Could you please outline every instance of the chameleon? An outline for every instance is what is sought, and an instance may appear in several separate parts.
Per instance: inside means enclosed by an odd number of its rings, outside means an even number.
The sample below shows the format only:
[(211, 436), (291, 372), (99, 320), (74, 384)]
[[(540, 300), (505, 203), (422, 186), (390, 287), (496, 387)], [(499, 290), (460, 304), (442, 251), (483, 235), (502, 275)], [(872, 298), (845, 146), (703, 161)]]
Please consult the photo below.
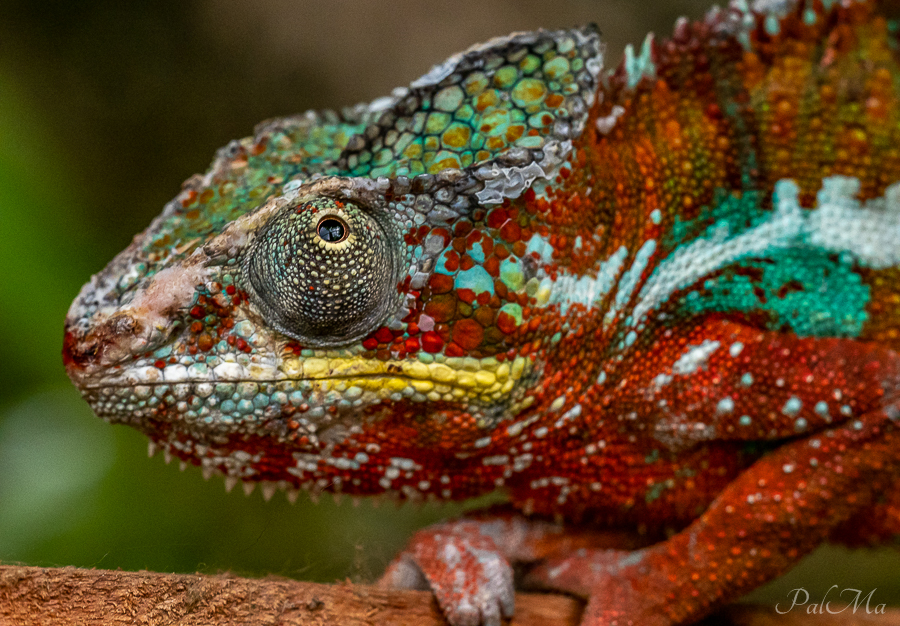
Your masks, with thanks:
[(782, 573), (824, 541), (861, 547), (896, 542), (900, 536), (900, 78), (897, 31), (872, 1), (737, 1), (694, 22), (681, 18), (668, 39), (649, 37), (614, 68), (604, 66), (604, 46), (596, 27), (516, 33), (454, 55), (412, 83), (368, 104), (271, 120), (220, 150), (207, 173), (191, 177), (151, 225), (82, 288), (66, 317), (63, 358), (69, 376), (98, 417), (140, 429), (157, 449), (234, 483), (263, 484), (263, 491), (389, 495), (408, 500), (462, 500), (497, 491), (506, 503), (420, 530), (387, 569), (381, 585), (432, 590), (450, 625), (496, 625), (514, 613), (514, 583), (586, 598), (583, 626), (690, 624)]

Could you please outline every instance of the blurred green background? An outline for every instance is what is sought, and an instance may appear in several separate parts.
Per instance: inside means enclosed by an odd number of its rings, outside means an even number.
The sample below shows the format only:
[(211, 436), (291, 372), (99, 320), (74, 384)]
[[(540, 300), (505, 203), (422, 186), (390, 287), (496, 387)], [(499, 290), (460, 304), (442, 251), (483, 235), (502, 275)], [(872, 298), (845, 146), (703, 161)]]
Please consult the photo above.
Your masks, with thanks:
[[(597, 22), (607, 38), (609, 60), (617, 63), (626, 42), (640, 43), (647, 30), (666, 35), (678, 15), (701, 16), (707, 0), (627, 1), (456, 0), (452, 2), (276, 0), (35, 2), (4, 0), (0, 7), (0, 330), (0, 561), (35, 565), (210, 572), (225, 570), (248, 575), (278, 574), (308, 580), (372, 581), (413, 529), (459, 511), (460, 507), (431, 507), (313, 504), (305, 496), (291, 507), (280, 493), (267, 504), (257, 492), (247, 499), (239, 489), (226, 495), (221, 478), (205, 482), (196, 468), (182, 473), (159, 458), (147, 459), (145, 438), (124, 427), (112, 427), (95, 418), (65, 377), (60, 357), (63, 320), (69, 304), (91, 273), (98, 271), (156, 215), (189, 175), (205, 170), (216, 148), (250, 133), (256, 122), (313, 108), (336, 107), (373, 99), (409, 82), (452, 53), (510, 31)], [(889, 551), (855, 553), (833, 548), (814, 553), (799, 569), (753, 598), (784, 603), (787, 591), (802, 584), (815, 598), (832, 584), (876, 591), (874, 600), (900, 604), (900, 554)]]

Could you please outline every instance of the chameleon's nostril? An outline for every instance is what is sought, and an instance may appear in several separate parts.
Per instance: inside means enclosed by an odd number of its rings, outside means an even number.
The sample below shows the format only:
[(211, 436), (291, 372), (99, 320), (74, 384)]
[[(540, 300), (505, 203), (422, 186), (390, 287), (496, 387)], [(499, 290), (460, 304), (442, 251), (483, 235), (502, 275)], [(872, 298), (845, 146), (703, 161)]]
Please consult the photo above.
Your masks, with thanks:
[(129, 334), (134, 334), (135, 331), (138, 325), (136, 321), (131, 315), (121, 314), (110, 319), (107, 323), (114, 335)]

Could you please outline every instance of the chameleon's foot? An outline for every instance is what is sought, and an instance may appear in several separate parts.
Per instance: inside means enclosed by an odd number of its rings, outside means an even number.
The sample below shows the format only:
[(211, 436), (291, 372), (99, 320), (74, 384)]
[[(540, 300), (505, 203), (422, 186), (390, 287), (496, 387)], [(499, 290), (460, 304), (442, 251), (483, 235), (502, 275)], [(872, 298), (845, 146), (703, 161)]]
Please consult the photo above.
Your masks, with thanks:
[(581, 550), (578, 555), (565, 558), (553, 559), (540, 564), (530, 571), (524, 581), (525, 587), (563, 590), (588, 600), (582, 619), (581, 626), (671, 626), (673, 622), (665, 610), (665, 601), (655, 593), (666, 588), (666, 584), (646, 561), (646, 550), (627, 551), (619, 550)]
[(476, 521), (462, 520), (428, 528), (417, 533), (406, 551), (393, 561), (380, 581), (381, 586), (393, 588), (431, 589), (451, 626), (500, 626), (502, 618), (512, 616), (514, 607), (513, 571), (508, 561), (501, 553), (493, 539), (482, 531), (482, 526)]
[(411, 589), (432, 589), (451, 626), (500, 624), (500, 618), (512, 616), (514, 595), (512, 569), (509, 563), (532, 564), (545, 559), (561, 559), (570, 554), (590, 551), (629, 554), (626, 550), (646, 546), (652, 537), (622, 531), (563, 525), (539, 519), (530, 519), (500, 506), (467, 518), (441, 524), (419, 531), (413, 538), (408, 548), (389, 567), (381, 581), (382, 586)]

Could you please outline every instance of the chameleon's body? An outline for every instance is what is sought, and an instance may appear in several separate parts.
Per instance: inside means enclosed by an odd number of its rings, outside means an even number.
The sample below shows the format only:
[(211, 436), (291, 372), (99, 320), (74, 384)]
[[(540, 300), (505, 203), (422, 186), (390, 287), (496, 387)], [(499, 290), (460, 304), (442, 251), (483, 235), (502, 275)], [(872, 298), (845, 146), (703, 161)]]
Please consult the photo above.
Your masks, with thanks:
[[(228, 145), (205, 176), (192, 178), (159, 218), (83, 290), (68, 314), (64, 354), (69, 374), (100, 416), (137, 427), (173, 455), (229, 477), (295, 489), (458, 500), (499, 489), (509, 495), (511, 511), (423, 530), (385, 576), (385, 583), (410, 587), (427, 580), (453, 623), (494, 623), (511, 610), (510, 561), (543, 561), (530, 572), (530, 583), (590, 596), (584, 624), (688, 622), (780, 573), (825, 539), (871, 544), (900, 536), (900, 185), (900, 69), (894, 37), (869, 2), (829, 7), (771, 2), (754, 13), (740, 7), (712, 13), (701, 23), (678, 22), (671, 40), (646, 45), (614, 72), (601, 72), (601, 46), (594, 30), (515, 35), (460, 54), (390, 98), (338, 114), (310, 114), (263, 124), (254, 137)], [(630, 552), (610, 550), (598, 528), (640, 528), (643, 538), (621, 539), (620, 548), (649, 543), (670, 530), (670, 539)]]

